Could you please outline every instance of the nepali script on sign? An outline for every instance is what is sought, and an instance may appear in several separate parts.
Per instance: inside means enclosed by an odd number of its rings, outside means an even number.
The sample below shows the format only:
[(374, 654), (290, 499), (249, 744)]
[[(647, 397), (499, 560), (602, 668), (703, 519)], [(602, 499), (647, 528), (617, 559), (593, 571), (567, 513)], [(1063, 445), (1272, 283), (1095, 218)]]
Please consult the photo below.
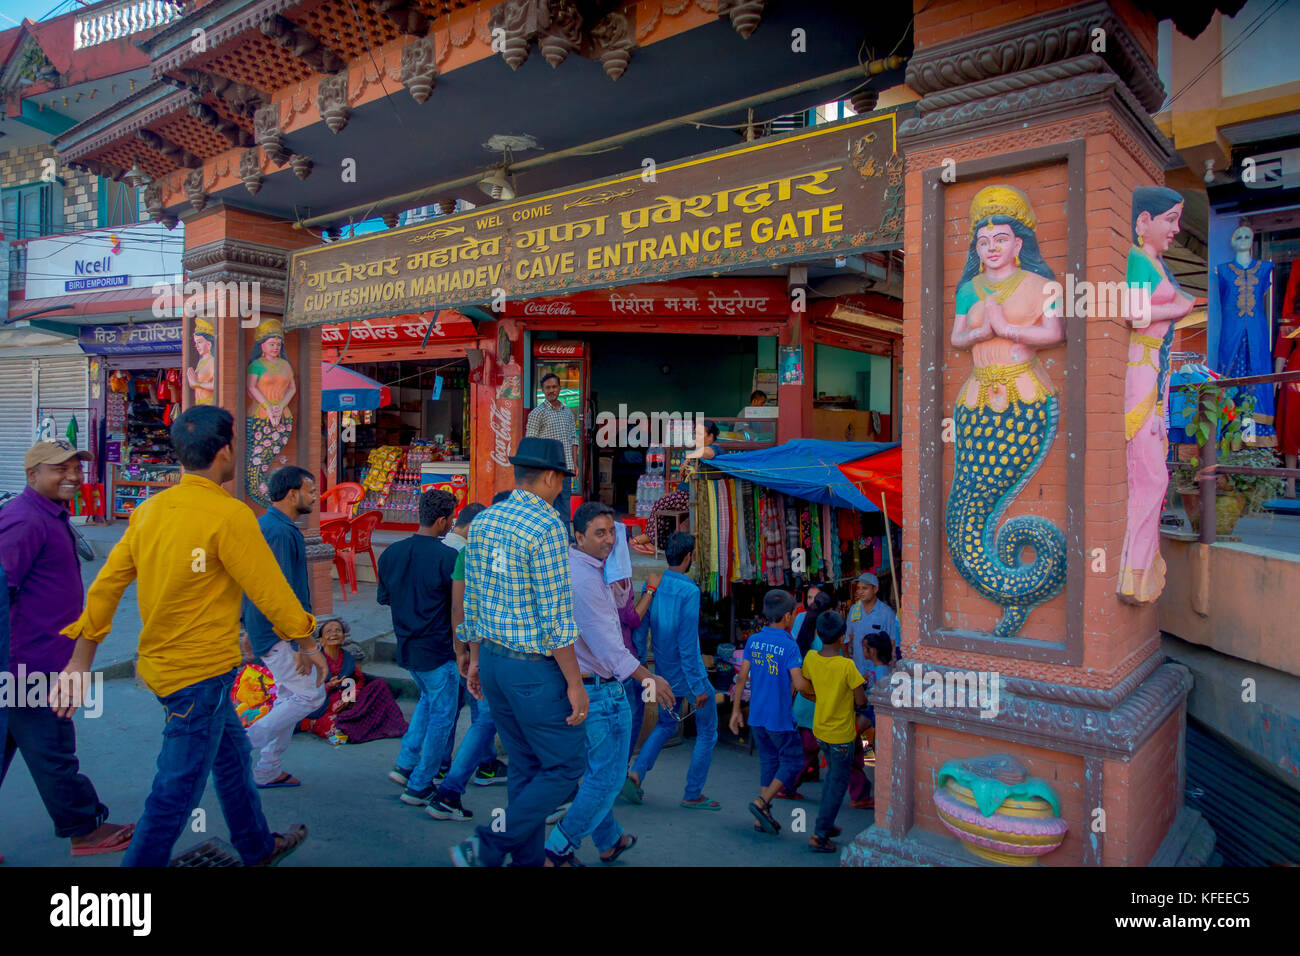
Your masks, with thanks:
[[(659, 167), (650, 183), (640, 173), (438, 219), (420, 225), (296, 252), (291, 259), (285, 326), (294, 327), (470, 305), (499, 310), (509, 300), (731, 269), (759, 262), (778, 263), (897, 246), (902, 242), (902, 165), (895, 153), (893, 115), (843, 122)], [(740, 316), (759, 305), (740, 298), (708, 304), (719, 312)], [(646, 304), (630, 297), (614, 310), (630, 316), (643, 313)]]

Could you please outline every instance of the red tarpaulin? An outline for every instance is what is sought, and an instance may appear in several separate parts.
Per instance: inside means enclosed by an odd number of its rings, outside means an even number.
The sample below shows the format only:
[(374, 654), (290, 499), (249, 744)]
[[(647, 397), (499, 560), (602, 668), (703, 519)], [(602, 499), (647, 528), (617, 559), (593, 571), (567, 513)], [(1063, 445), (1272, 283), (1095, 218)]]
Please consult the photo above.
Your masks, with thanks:
[(901, 523), (902, 513), (902, 484), (901, 445), (882, 452), (852, 461), (839, 464), (838, 468), (866, 498), (887, 514), (890, 522)]

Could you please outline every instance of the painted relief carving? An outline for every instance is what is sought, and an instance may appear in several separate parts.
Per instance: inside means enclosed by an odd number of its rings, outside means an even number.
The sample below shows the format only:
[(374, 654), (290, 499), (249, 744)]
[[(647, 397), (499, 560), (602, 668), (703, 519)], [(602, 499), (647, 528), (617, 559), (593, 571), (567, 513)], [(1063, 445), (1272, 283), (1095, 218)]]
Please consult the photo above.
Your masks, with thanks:
[(278, 104), (272, 104), (259, 108), (254, 115), (254, 134), (258, 143), (269, 159), (276, 165), (283, 167), (288, 160), (291, 153), (284, 146), (280, 126), (280, 109)]
[(204, 405), (213, 403), (215, 392), (215, 360), (212, 353), (216, 342), (215, 329), (211, 321), (202, 317), (196, 317), (194, 325), (193, 342), (198, 358), (195, 367), (186, 369), (186, 381), (192, 392), (194, 405)]
[(261, 154), (257, 147), (253, 147), (241, 152), (239, 171), (241, 180), (251, 194), (256, 195), (265, 180), (261, 173)]
[(430, 96), (435, 84), (437, 73), (435, 58), (435, 42), (434, 35), (430, 35), (413, 41), (402, 48), (401, 55), (400, 81), (409, 91), (417, 103), (423, 104)]
[(276, 459), (287, 443), (293, 429), (293, 417), (290, 405), (296, 393), (296, 383), (292, 366), (284, 356), (284, 334), (281, 321), (267, 319), (257, 326), (252, 359), (249, 364), (246, 385), (252, 404), (248, 411), (246, 424), (247, 440), (246, 489), (251, 499), (264, 506), (270, 505), (267, 495), (270, 475), (277, 467)]
[(184, 178), (183, 187), (188, 199), (196, 212), (201, 212), (207, 204), (208, 196), (203, 186), (204, 171), (201, 167), (192, 171)]
[[(949, 554), (958, 572), (980, 595), (1005, 609), (992, 634), (1005, 638), (1016, 637), (1032, 609), (1058, 594), (1065, 582), (1066, 546), (1062, 530), (1041, 516), (1019, 515), (998, 526), (1012, 501), (1020, 494), (1046, 458), (1058, 429), (1059, 401), (1054, 385), (1035, 355), (1037, 350), (1058, 344), (1064, 339), (1060, 302), (1049, 297), (1045, 287), (1056, 279), (1039, 252), (1035, 231), (1037, 222), (1026, 195), (1008, 186), (989, 186), (975, 195), (970, 212), (970, 250), (956, 293), (956, 315), (951, 340), (954, 348), (971, 350), (974, 368), (959, 392), (953, 412), (955, 431), (954, 475), (944, 518)], [(1032, 562), (1022, 560), (1026, 547), (1034, 550)]]
[(1168, 447), (1164, 413), (1168, 398), (1169, 358), (1175, 323), (1189, 313), (1195, 300), (1183, 293), (1161, 258), (1179, 231), (1183, 200), (1178, 192), (1164, 187), (1140, 187), (1133, 192), (1132, 227), (1135, 244), (1129, 251), (1125, 282), (1129, 290), (1141, 289), (1142, 309), (1132, 309), (1128, 362), (1125, 383), (1125, 429), (1128, 489), (1127, 521), (1117, 593), (1122, 602), (1141, 604), (1155, 601), (1163, 590), (1166, 566), (1159, 549), (1159, 520), (1169, 476), (1165, 463)]
[(322, 78), (319, 84), (317, 101), (320, 114), (331, 132), (337, 134), (345, 128), (350, 118), (351, 111), (347, 103), (348, 89), (348, 75), (346, 71), (336, 75)]

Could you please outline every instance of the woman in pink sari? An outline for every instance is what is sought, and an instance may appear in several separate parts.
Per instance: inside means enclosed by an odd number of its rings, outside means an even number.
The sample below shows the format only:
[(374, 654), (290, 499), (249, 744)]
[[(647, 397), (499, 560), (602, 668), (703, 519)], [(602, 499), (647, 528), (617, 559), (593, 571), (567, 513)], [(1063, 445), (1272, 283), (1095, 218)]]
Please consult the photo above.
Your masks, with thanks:
[(1165, 564), (1159, 552), (1159, 519), (1168, 483), (1167, 461), (1168, 445), (1164, 414), (1168, 396), (1169, 356), (1175, 323), (1191, 311), (1194, 300), (1182, 292), (1161, 257), (1179, 231), (1184, 199), (1177, 191), (1162, 187), (1140, 187), (1133, 192), (1132, 225), (1135, 246), (1130, 249), (1126, 273), (1128, 320), (1132, 327), (1125, 387), (1125, 430), (1127, 447), (1128, 510), (1117, 594), (1126, 603), (1141, 604), (1155, 602), (1164, 587)]

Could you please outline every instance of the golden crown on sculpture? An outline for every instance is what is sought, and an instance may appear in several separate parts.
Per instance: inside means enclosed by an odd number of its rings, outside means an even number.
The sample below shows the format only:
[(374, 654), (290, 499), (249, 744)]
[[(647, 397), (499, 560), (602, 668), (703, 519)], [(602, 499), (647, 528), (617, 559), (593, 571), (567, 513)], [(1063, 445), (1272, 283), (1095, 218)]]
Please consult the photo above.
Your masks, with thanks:
[(197, 317), (194, 322), (194, 333), (215, 337), (215, 330), (211, 321), (202, 317)]
[(998, 185), (986, 187), (978, 192), (972, 201), (970, 209), (970, 225), (971, 237), (974, 238), (978, 223), (995, 215), (1005, 216), (1014, 219), (1031, 230), (1036, 229), (1036, 219), (1027, 196), (1019, 190), (1012, 187)]
[(255, 341), (260, 342), (267, 338), (274, 337), (284, 338), (284, 332), (282, 324), (279, 320), (269, 319), (261, 322), (257, 327), (255, 333)]

